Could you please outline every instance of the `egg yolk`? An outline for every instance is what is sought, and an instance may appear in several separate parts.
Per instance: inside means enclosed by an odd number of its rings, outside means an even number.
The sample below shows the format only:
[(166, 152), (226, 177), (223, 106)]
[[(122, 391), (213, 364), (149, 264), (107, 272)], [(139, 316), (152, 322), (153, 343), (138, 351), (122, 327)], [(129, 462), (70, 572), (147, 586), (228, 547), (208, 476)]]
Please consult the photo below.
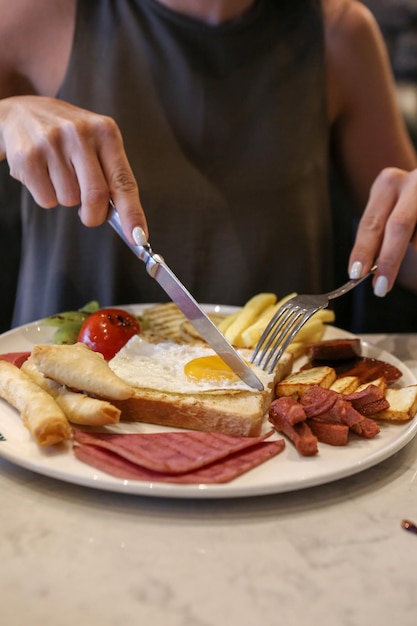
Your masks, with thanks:
[(205, 379), (220, 380), (224, 379), (233, 380), (237, 380), (238, 378), (231, 368), (217, 355), (198, 357), (186, 363), (184, 367), (184, 372), (188, 377), (200, 380)]

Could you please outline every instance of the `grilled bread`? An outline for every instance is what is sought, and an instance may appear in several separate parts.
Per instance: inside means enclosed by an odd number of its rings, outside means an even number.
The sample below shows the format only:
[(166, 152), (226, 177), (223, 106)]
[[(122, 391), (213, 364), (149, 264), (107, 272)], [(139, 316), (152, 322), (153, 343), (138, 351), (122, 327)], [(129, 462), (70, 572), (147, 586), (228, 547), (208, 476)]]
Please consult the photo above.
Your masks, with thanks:
[[(167, 391), (164, 382), (158, 389), (141, 386), (139, 378), (136, 385), (131, 384), (133, 378), (129, 377), (130, 383), (134, 388), (133, 396), (125, 400), (113, 402), (121, 411), (121, 420), (142, 422), (173, 427), (215, 432), (239, 436), (258, 436), (261, 432), (263, 420), (272, 400), (276, 382), (290, 373), (293, 362), (293, 356), (286, 353), (277, 365), (275, 372), (269, 378), (269, 383), (262, 392), (254, 391), (247, 388), (227, 391), (216, 389), (197, 392), (189, 392)], [(123, 366), (113, 369), (123, 379), (124, 370)], [(110, 367), (114, 368), (114, 361), (110, 361)]]

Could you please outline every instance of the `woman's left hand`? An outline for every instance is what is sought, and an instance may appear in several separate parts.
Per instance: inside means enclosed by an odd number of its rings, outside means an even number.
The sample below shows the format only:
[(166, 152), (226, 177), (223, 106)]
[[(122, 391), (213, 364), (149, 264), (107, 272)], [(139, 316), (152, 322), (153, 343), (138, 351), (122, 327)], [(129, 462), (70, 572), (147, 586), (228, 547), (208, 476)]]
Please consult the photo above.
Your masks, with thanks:
[[(410, 243), (417, 251), (417, 170), (409, 172), (395, 168), (385, 168), (376, 179), (371, 189), (369, 200), (359, 223), (355, 242), (349, 259), (349, 274), (353, 279), (367, 273), (376, 259), (378, 266), (373, 282), (375, 295), (382, 297), (392, 288)], [(415, 272), (417, 285), (417, 266)]]

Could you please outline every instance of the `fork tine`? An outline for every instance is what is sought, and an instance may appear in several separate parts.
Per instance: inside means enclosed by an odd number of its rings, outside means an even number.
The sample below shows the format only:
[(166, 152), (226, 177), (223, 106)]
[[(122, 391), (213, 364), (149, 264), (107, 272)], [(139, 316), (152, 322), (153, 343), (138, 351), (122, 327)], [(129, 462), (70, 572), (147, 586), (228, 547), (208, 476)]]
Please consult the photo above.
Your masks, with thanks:
[[(277, 333), (285, 322), (287, 318), (291, 313), (288, 304), (283, 304), (271, 319), (264, 330), (258, 341), (250, 360), (253, 364), (259, 352), (262, 348), (262, 351), (256, 364), (259, 365)], [(270, 337), (270, 333), (274, 329), (276, 330)]]
[(270, 340), (268, 343), (268, 347), (264, 349), (260, 358), (256, 364), (260, 366), (266, 371), (268, 365), (275, 353), (277, 348), (286, 336), (287, 336), (302, 313), (298, 308), (289, 307), (285, 317), (285, 321), (278, 325), (271, 334)]
[(316, 309), (308, 311), (299, 311), (293, 319), (293, 326), (285, 333), (281, 333), (274, 345), (271, 348), (268, 358), (263, 367), (264, 370), (271, 359), (273, 359), (268, 371), (269, 375), (273, 371), (281, 357), (291, 342), (292, 342), (299, 331), (304, 325), (321, 307), (316, 308)]
[(329, 305), (329, 301), (339, 297), (352, 289), (378, 268), (375, 264), (366, 275), (358, 279), (352, 279), (337, 289), (323, 294), (304, 294), (296, 296), (286, 301), (278, 310), (267, 325), (258, 342), (252, 354), (250, 361), (266, 371), (268, 364), (272, 361), (268, 373), (272, 373), (278, 361), (300, 330), (315, 313)]

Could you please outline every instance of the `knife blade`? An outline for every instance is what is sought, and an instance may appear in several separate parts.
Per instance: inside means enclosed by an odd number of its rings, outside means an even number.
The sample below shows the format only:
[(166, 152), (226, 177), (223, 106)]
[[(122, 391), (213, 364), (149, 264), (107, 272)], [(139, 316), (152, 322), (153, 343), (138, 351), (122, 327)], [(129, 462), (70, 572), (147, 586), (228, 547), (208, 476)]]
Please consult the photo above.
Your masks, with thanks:
[(252, 370), (224, 336), (200, 306), (191, 294), (167, 265), (161, 256), (153, 252), (149, 243), (145, 240), (143, 245), (132, 245), (125, 235), (122, 228), (119, 215), (113, 203), (110, 202), (107, 220), (112, 227), (138, 258), (144, 262), (148, 274), (155, 279), (205, 340), (227, 365), (250, 387), (260, 391), (264, 389), (263, 384)]

